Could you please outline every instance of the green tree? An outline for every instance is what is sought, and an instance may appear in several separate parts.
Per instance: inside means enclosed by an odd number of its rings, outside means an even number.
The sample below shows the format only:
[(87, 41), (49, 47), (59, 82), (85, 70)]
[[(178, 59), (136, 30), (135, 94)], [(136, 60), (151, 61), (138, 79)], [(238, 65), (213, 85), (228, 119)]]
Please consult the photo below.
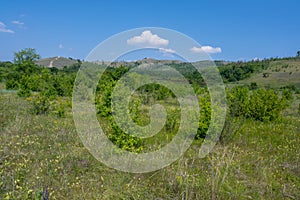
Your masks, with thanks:
[[(30, 75), (31, 76), (34, 74), (38, 74), (38, 72), (42, 69), (33, 62), (37, 59), (41, 57), (36, 53), (35, 49), (30, 48), (26, 48), (14, 54), (14, 59), (13, 61), (14, 63), (8, 73), (6, 77), (6, 88), (9, 89), (17, 89), (21, 88), (20, 84), (22, 84), (29, 81), (26, 81), (24, 83), (24, 77), (26, 77), (26, 80), (31, 79)], [(37, 82), (34, 83), (30, 82), (30, 80), (28, 84), (22, 86), (23, 91), (32, 90), (31, 86)], [(37, 86), (32, 87), (36, 89)], [(24, 92), (20, 92), (21, 95)]]
[(25, 75), (23, 74), (29, 75), (33, 73), (38, 71), (39, 68), (38, 67), (34, 62), (35, 60), (40, 58), (40, 56), (36, 53), (35, 49), (29, 48), (27, 48), (15, 53), (14, 58), (15, 67), (14, 71), (18, 73), (20, 76)]
[(40, 58), (40, 55), (36, 53), (36, 50), (32, 48), (25, 48), (18, 52), (14, 53), (14, 63), (17, 64), (21, 64), (25, 62), (29, 62), (31, 63)]

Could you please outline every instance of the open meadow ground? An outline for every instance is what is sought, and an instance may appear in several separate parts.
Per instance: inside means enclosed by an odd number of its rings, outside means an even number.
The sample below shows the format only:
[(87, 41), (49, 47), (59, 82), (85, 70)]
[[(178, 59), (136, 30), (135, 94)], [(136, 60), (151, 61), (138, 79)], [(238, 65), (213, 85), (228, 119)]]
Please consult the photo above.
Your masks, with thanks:
[(133, 174), (120, 172), (105, 166), (95, 159), (83, 145), (75, 130), (70, 107), (68, 108), (64, 119), (53, 114), (43, 115), (35, 115), (31, 113), (31, 106), (28, 100), (19, 97), (14, 93), (1, 93), (0, 100), (0, 123), (1, 133), (0, 142), (1, 146), (0, 151), (0, 199), (39, 199), (49, 191), (49, 199), (211, 199), (300, 199), (300, 126), (299, 115), (295, 109), (290, 109), (282, 119), (271, 122), (261, 122), (248, 119), (236, 119), (229, 128), (230, 135), (224, 137), (225, 142), (219, 143), (209, 155), (201, 160), (198, 156), (198, 150), (202, 141), (197, 139), (184, 156), (174, 163), (164, 169), (150, 173), (142, 174)]

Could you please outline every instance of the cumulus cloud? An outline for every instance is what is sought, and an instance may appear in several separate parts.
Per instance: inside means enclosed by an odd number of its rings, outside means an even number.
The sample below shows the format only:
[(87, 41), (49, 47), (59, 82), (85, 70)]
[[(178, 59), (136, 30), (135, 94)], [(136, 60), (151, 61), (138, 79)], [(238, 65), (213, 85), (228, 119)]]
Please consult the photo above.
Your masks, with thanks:
[(0, 22), (0, 32), (9, 33), (14, 33), (14, 31), (6, 28), (6, 25), (2, 22)]
[(203, 46), (201, 47), (192, 47), (190, 50), (191, 52), (196, 53), (206, 53), (210, 54), (217, 53), (221, 53), (222, 51), (223, 50), (219, 47), (213, 48), (215, 47), (207, 46)]
[(137, 36), (135, 36), (127, 40), (127, 44), (135, 46), (150, 47), (156, 47), (165, 46), (169, 44), (169, 41), (166, 39), (164, 39), (155, 34), (154, 34), (149, 30), (145, 30), (147, 31), (143, 31), (141, 35)]

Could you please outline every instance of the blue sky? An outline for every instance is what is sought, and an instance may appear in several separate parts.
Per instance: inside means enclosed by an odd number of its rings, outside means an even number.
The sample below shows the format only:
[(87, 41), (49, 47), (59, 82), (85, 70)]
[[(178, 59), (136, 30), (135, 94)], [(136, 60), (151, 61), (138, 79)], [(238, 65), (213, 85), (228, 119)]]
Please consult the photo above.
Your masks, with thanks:
[(216, 1), (212, 0), (208, 1), (164, 1), (160, 0), (144, 1), (117, 1), (113, 0), (107, 1), (30, 1), (2, 0), (0, 4), (0, 60), (13, 60), (13, 52), (28, 47), (35, 48), (42, 57), (63, 56), (84, 59), (92, 49), (104, 40), (113, 35), (126, 30), (141, 27), (161, 27), (176, 30), (189, 36), (202, 45), (222, 49), (210, 54), (213, 59), (224, 60), (247, 60), (259, 58), (295, 56), (300, 47), (300, 24), (299, 15), (300, 1), (296, 0), (277, 1), (265, 0)]

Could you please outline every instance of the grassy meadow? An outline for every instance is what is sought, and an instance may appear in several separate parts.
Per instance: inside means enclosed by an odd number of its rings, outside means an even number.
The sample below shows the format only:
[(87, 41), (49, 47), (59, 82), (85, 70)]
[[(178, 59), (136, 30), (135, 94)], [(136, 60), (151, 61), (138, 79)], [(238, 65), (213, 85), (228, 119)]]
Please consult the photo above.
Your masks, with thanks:
[[(199, 158), (199, 149), (203, 141), (203, 137), (196, 138), (186, 153), (175, 162), (163, 169), (148, 173), (138, 174), (121, 172), (106, 166), (94, 158), (83, 145), (76, 131), (72, 114), (72, 97), (67, 95), (49, 95), (49, 101), (42, 101), (38, 96), (42, 91), (30, 89), (30, 94), (19, 92), (22, 88), (8, 91), (4, 79), (0, 85), (0, 126), (1, 130), (0, 145), (0, 199), (139, 199), (265, 199), (300, 199), (300, 106), (300, 94), (296, 91), (289, 92), (290, 98), (286, 106), (280, 110), (280, 116), (273, 119), (260, 120), (248, 116), (236, 115), (228, 116), (220, 140), (209, 155), (204, 158)], [(271, 86), (279, 90), (282, 86), (293, 84), (299, 87), (299, 61), (273, 61), (268, 68), (255, 72), (251, 76), (240, 81), (240, 85), (255, 82), (260, 86)], [(148, 124), (148, 104), (139, 104), (139, 110), (136, 121), (141, 124)], [(99, 123), (103, 123), (106, 130), (114, 134), (108, 113), (98, 113)], [(176, 131), (176, 125), (163, 129), (162, 135), (153, 140), (148, 141), (155, 146), (157, 141), (161, 141), (168, 134), (172, 136), (172, 131)], [(164, 101), (166, 108), (172, 111), (176, 106), (176, 101), (169, 97), (169, 101)], [(105, 96), (98, 95), (99, 105), (107, 106)], [(59, 72), (44, 72), (46, 78), (51, 75), (59, 80)], [(136, 148), (122, 143), (117, 139), (116, 144), (125, 148)], [(230, 88), (237, 84), (229, 81)], [(264, 73), (269, 73), (266, 78), (262, 77)], [(41, 104), (48, 107), (35, 107)], [(202, 126), (206, 125), (206, 121), (202, 121)], [(255, 89), (248, 94), (255, 94)], [(284, 92), (280, 90), (279, 94)]]

